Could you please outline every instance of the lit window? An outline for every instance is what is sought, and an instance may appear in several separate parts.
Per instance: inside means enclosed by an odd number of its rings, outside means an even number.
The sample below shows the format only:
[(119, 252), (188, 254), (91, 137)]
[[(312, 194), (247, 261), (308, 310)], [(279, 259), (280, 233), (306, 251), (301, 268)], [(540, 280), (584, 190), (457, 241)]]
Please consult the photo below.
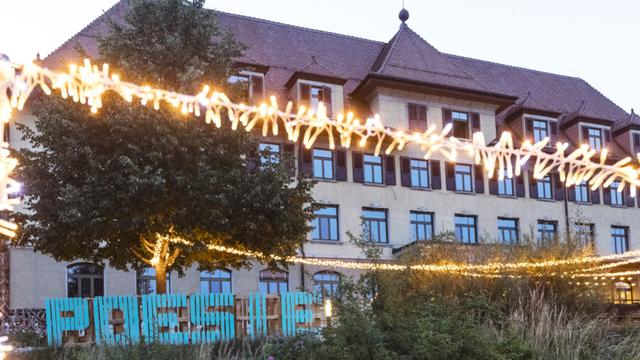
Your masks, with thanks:
[(334, 179), (333, 152), (329, 150), (319, 149), (313, 149), (313, 174), (314, 178), (321, 179), (326, 179), (330, 180)]
[(579, 223), (575, 223), (575, 235), (576, 239), (581, 245), (586, 246), (594, 246), (595, 242), (595, 224)]
[(543, 120), (533, 120), (533, 138), (536, 143), (541, 141), (547, 137), (549, 136), (548, 126), (548, 122)]
[(313, 277), (314, 283), (314, 290), (316, 293), (320, 293), (324, 296), (332, 297), (337, 294), (340, 277), (340, 274), (334, 271), (320, 271), (315, 273)]
[(411, 240), (414, 241), (431, 240), (433, 235), (433, 213), (412, 211), (410, 213), (411, 236)]
[(537, 195), (539, 199), (545, 199), (549, 200), (553, 199), (552, 182), (551, 176), (547, 174), (547, 176), (537, 180)]
[(383, 175), (382, 158), (379, 156), (368, 155), (366, 153), (364, 156), (364, 182), (371, 184), (383, 184)]
[(611, 237), (613, 245), (613, 249), (614, 253), (619, 254), (625, 253), (629, 250), (628, 237), (628, 228), (619, 226), (611, 226)]
[(455, 187), (456, 191), (463, 192), (473, 192), (472, 183), (472, 165), (455, 164)]
[(574, 189), (576, 202), (580, 202), (587, 203), (589, 202), (589, 192), (588, 185), (586, 181), (582, 181), (580, 184), (576, 184)]
[(557, 235), (557, 222), (553, 221), (542, 220), (538, 220), (537, 225), (537, 240), (540, 245), (544, 243), (549, 242), (555, 239)]
[(514, 244), (518, 243), (519, 239), (518, 226), (518, 219), (512, 218), (498, 218), (497, 222), (498, 228), (498, 235), (500, 243), (505, 244)]
[(429, 188), (429, 168), (427, 160), (411, 159), (410, 164), (411, 186), (417, 188)]
[(452, 134), (457, 138), (466, 139), (470, 139), (469, 122), (469, 114), (465, 112), (452, 111)]
[(260, 271), (259, 286), (259, 290), (261, 293), (272, 294), (276, 294), (286, 292), (288, 291), (288, 273), (283, 271), (272, 271), (267, 269)]
[(200, 289), (201, 293), (206, 294), (228, 293), (232, 293), (231, 275), (232, 277), (231, 271), (224, 269), (218, 269), (212, 272), (208, 271), (202, 271), (200, 274)]
[(269, 164), (276, 164), (280, 162), (280, 144), (264, 143), (260, 143), (259, 146), (260, 157), (260, 161), (261, 165), (265, 166)]
[(90, 298), (104, 295), (104, 282), (103, 267), (89, 263), (70, 264), (67, 268), (67, 297), (75, 297)]
[(622, 281), (614, 283), (614, 304), (634, 304), (632, 286), (627, 282), (623, 282)]
[(331, 99), (327, 99), (328, 94), (326, 94), (326, 88), (315, 86), (311, 86), (310, 89), (310, 104), (312, 109), (317, 109), (319, 103), (322, 102), (327, 106), (330, 106)]
[[(138, 295), (155, 294), (157, 290), (156, 273), (154, 268), (148, 267), (137, 271), (137, 291)], [(166, 292), (169, 293), (171, 292), (171, 282), (170, 273), (166, 273)]]
[(622, 191), (618, 191), (619, 185), (620, 187), (620, 182), (614, 181), (616, 182), (611, 183), (609, 191), (610, 195), (611, 203), (612, 206), (624, 206), (624, 196)]
[(498, 193), (499, 195), (508, 196), (514, 196), (514, 179), (513, 177), (509, 178), (507, 174), (507, 171), (505, 170), (503, 175), (504, 175), (503, 179), (498, 178), (497, 183), (498, 181)]
[(602, 129), (596, 128), (588, 128), (587, 132), (588, 136), (588, 143), (591, 149), (598, 151), (601, 151), (604, 143), (602, 133)]
[(227, 81), (230, 84), (241, 84), (245, 92), (245, 97), (254, 101), (257, 102), (264, 100), (264, 80), (263, 76), (254, 74), (249, 75), (247, 74), (236, 74), (229, 77)]
[(331, 205), (321, 205), (323, 206), (314, 211), (315, 219), (313, 220), (312, 239), (317, 240), (327, 240), (338, 241), (338, 207)]
[(478, 241), (477, 237), (476, 218), (475, 216), (461, 215), (455, 215), (454, 219), (455, 225), (455, 237), (458, 242), (466, 244), (476, 244)]
[(362, 211), (362, 219), (363, 233), (366, 240), (373, 243), (388, 243), (387, 222), (387, 211), (383, 209), (376, 209), (364, 208)]

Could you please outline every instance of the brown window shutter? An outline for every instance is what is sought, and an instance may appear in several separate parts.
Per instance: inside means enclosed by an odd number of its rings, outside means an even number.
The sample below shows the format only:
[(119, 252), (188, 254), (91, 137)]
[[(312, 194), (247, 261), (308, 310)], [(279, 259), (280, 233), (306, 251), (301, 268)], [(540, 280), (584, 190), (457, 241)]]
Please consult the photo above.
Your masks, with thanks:
[(531, 172), (528, 172), (529, 181), (530, 193), (530, 198), (538, 199), (537, 185), (537, 181), (534, 177), (533, 175), (533, 171), (529, 171)]
[(330, 87), (326, 86), (324, 87), (323, 88), (323, 101), (326, 107), (327, 111), (327, 116), (330, 117), (332, 116), (332, 91)]
[(526, 138), (531, 140), (533, 143), (534, 138), (533, 133), (533, 119), (527, 118), (525, 118)]
[(449, 109), (444, 109), (444, 108), (442, 109), (443, 115), (443, 128), (448, 124), (452, 122), (452, 111)]
[(359, 152), (352, 152), (353, 170), (353, 182), (362, 183), (364, 182), (363, 159), (363, 154)]
[(497, 195), (499, 194), (498, 179), (498, 175), (496, 174), (495, 173), (493, 177), (489, 179), (489, 193), (493, 195)]
[(554, 194), (555, 200), (556, 200), (560, 201), (565, 199), (565, 193), (564, 189), (565, 189), (564, 183), (560, 180), (560, 175), (559, 173), (555, 173), (552, 177), (552, 181), (555, 186), (554, 190)]
[(285, 143), (283, 147), (283, 159), (288, 167), (290, 177), (295, 175), (295, 157), (294, 152), (295, 154), (295, 148), (294, 144), (290, 143)]
[(396, 185), (395, 159), (395, 157), (393, 156), (383, 156), (383, 164), (385, 169), (384, 178), (384, 183), (387, 185), (392, 185), (390, 186)]
[(411, 181), (410, 158), (406, 157), (400, 157), (401, 175), (401, 185), (406, 187), (410, 187), (411, 185)]
[(609, 129), (604, 129), (603, 131), (605, 144), (604, 145), (604, 146), (609, 147), (609, 145), (611, 142), (611, 130)]
[(632, 198), (629, 184), (625, 184), (627, 185), (625, 188), (624, 193), (625, 191), (624, 195), (627, 207), (635, 207), (635, 197), (633, 197)]
[(408, 103), (410, 104), (407, 104), (408, 114), (408, 126), (409, 130), (415, 130), (418, 125), (418, 117), (417, 113), (418, 109), (416, 108), (419, 107), (415, 104)]
[(347, 172), (346, 155), (346, 151), (344, 150), (336, 150), (335, 152), (336, 164), (336, 168), (335, 177), (337, 181), (347, 181)]
[(588, 146), (589, 142), (588, 140), (589, 136), (588, 137), (589, 128), (586, 126), (582, 126), (582, 144), (587, 144)]
[(300, 86), (300, 105), (308, 106), (310, 102), (310, 85), (308, 84), (301, 83)]
[(446, 189), (450, 191), (454, 191), (456, 190), (455, 183), (455, 163), (447, 162), (446, 165)]
[(3, 140), (4, 142), (9, 143), (10, 143), (10, 125), (9, 123), (5, 123), (4, 125)]
[(524, 174), (522, 173), (521, 172), (520, 176), (515, 177), (516, 196), (519, 197), (525, 197), (525, 193)]
[(574, 202), (576, 201), (575, 190), (576, 192), (576, 187), (575, 185), (568, 188), (567, 189), (567, 200), (570, 202)]
[(600, 188), (597, 189), (590, 192), (590, 199), (592, 204), (600, 204)]
[(550, 138), (549, 145), (554, 146), (558, 140), (558, 125), (556, 121), (549, 121), (550, 134)]
[(605, 188), (603, 188), (603, 201), (605, 205), (611, 205), (611, 188), (609, 187)]
[(304, 145), (300, 144), (300, 153), (299, 169), (300, 173), (304, 176), (312, 176), (313, 174), (312, 153), (312, 149), (307, 149)]
[(471, 112), (470, 115), (472, 126), (472, 132), (477, 132), (481, 131), (481, 126), (480, 117), (479, 113), (475, 113)]
[(484, 189), (484, 170), (482, 165), (474, 165), (474, 182), (475, 192), (478, 193), (482, 194), (485, 192)]
[(431, 176), (431, 180), (430, 184), (431, 188), (437, 190), (442, 188), (440, 162), (439, 160), (430, 160), (429, 165), (429, 171)]
[(264, 101), (264, 86), (263, 77), (261, 76), (251, 76), (252, 95), (252, 99), (254, 103), (258, 103)]
[(633, 134), (633, 153), (636, 154), (636, 153), (640, 153), (640, 134), (639, 134), (635, 133), (637, 134)]

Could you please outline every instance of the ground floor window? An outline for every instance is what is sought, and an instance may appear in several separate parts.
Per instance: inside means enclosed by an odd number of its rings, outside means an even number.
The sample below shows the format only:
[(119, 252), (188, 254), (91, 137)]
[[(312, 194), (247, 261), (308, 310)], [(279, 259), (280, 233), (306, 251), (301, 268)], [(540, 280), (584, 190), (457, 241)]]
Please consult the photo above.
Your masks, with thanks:
[(103, 267), (90, 263), (80, 263), (67, 266), (67, 297), (77, 297), (90, 298), (104, 295), (104, 282)]
[(288, 273), (284, 271), (272, 271), (268, 269), (260, 271), (259, 286), (259, 290), (261, 293), (272, 294), (276, 294), (288, 291)]
[(628, 228), (620, 226), (611, 226), (611, 238), (612, 240), (614, 253), (621, 254), (629, 250), (628, 245)]
[(320, 271), (314, 274), (313, 278), (314, 282), (314, 291), (320, 293), (323, 295), (331, 297), (337, 294), (340, 275), (338, 272), (326, 270), (324, 271)]
[(547, 243), (555, 239), (557, 235), (557, 221), (542, 220), (538, 220), (537, 225), (537, 240), (539, 244)]
[(476, 216), (464, 215), (455, 215), (454, 219), (455, 225), (455, 234), (456, 240), (462, 243), (467, 244), (475, 244), (478, 242), (477, 235), (477, 220)]
[(228, 293), (232, 292), (231, 276), (231, 271), (224, 269), (218, 269), (212, 272), (208, 271), (202, 271), (200, 274), (200, 289), (201, 293), (206, 294)]
[(622, 281), (614, 283), (613, 296), (613, 300), (615, 304), (632, 304), (634, 300), (633, 299), (633, 295), (632, 286), (627, 282), (623, 282)]
[(499, 217), (497, 221), (498, 229), (498, 235), (500, 243), (505, 244), (514, 244), (518, 243), (519, 239), (518, 226), (518, 219), (514, 218), (505, 218)]
[(411, 211), (410, 214), (411, 236), (411, 241), (431, 240), (433, 235), (433, 213), (425, 212)]
[[(137, 271), (137, 277), (136, 282), (138, 295), (155, 294), (157, 290), (156, 272), (154, 268), (149, 267), (142, 269)], [(166, 273), (166, 292), (171, 294), (171, 280), (170, 273)]]

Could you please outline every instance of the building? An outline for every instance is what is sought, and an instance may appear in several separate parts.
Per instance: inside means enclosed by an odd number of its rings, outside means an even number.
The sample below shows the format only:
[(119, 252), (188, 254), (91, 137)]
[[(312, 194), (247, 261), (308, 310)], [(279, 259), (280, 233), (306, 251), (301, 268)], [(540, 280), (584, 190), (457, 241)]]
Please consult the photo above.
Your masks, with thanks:
[[(216, 15), (221, 26), (249, 48), (237, 62), (241, 72), (231, 80), (248, 82), (251, 97), (258, 100), (273, 93), (282, 104), (289, 100), (315, 107), (320, 100), (330, 105), (331, 115), (350, 109), (364, 116), (379, 113), (387, 126), (414, 130), (433, 125), (440, 128), (451, 122), (456, 137), (468, 140), (473, 132), (482, 131), (487, 139), (495, 139), (504, 129), (512, 132), (517, 141), (551, 138), (551, 142), (562, 141), (576, 147), (586, 143), (598, 151), (607, 147), (615, 160), (640, 152), (640, 116), (625, 112), (582, 79), (526, 69), (442, 53), (408, 27), (408, 13), (402, 12), (398, 31), (387, 43), (379, 42), (221, 12)], [(303, 250), (308, 257), (351, 259), (364, 259), (360, 251), (346, 240), (345, 231), (359, 233), (363, 224), (371, 241), (382, 247), (384, 259), (394, 259), (394, 251), (412, 242), (430, 239), (437, 232), (453, 230), (457, 241), (468, 245), (492, 240), (510, 245), (529, 233), (541, 241), (573, 229), (594, 245), (598, 254), (618, 253), (640, 248), (639, 204), (626, 190), (620, 193), (606, 189), (590, 190), (586, 184), (565, 190), (556, 174), (537, 181), (526, 172), (515, 179), (490, 180), (467, 158), (453, 164), (438, 158), (423, 160), (421, 151), (411, 147), (391, 156), (372, 156), (372, 149), (331, 149), (320, 139), (310, 151), (294, 146), (298, 168), (319, 180), (313, 192), (316, 202), (323, 205)], [(123, 272), (82, 262), (62, 263), (24, 247), (9, 248), (10, 309), (42, 308), (45, 298), (54, 297), (129, 294), (154, 291), (154, 272)], [(204, 291), (269, 292), (318, 286), (333, 289), (339, 275), (356, 275), (353, 271), (294, 265), (280, 273), (272, 273), (257, 263), (252, 270), (222, 269), (213, 273), (201, 273), (194, 267), (183, 277), (171, 276), (169, 291), (184, 293)], [(78, 42), (90, 55), (97, 52), (95, 37), (107, 32), (106, 18), (121, 19), (128, 5), (122, 0), (44, 59), (44, 65), (54, 69), (78, 58), (73, 46)], [(632, 286), (637, 279), (632, 277), (611, 290), (616, 300), (626, 302), (639, 298)], [(282, 153), (286, 144), (279, 138), (264, 138), (262, 146)], [(15, 147), (23, 146), (18, 131), (10, 131), (10, 144)], [(35, 120), (27, 113), (21, 113), (15, 120), (30, 125)]]

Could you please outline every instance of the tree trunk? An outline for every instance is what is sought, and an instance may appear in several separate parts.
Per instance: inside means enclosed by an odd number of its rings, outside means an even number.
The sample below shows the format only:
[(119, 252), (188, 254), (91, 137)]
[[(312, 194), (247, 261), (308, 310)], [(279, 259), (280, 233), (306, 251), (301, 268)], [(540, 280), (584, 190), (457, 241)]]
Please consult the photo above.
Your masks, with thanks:
[(163, 264), (159, 264), (155, 266), (156, 278), (156, 293), (159, 294), (166, 294), (167, 292), (167, 277), (166, 268)]

